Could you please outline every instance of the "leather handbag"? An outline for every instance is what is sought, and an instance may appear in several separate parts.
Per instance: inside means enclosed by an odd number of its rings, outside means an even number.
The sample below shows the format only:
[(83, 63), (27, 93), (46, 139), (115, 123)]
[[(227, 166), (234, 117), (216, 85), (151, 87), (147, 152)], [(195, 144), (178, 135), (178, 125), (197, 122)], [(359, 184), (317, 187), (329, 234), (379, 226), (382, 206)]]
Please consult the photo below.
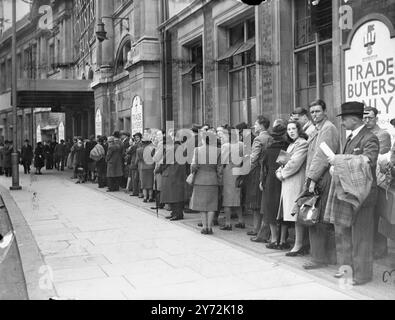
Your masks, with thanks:
[(305, 225), (306, 226), (312, 226), (319, 222), (319, 212), (316, 206), (319, 196), (315, 195), (310, 198), (304, 198), (307, 200), (302, 203), (298, 203), (298, 207), (300, 205), (297, 217), (297, 221), (301, 224)]
[(186, 181), (188, 184), (192, 186), (194, 183), (195, 177), (195, 173), (190, 173), (187, 178)]

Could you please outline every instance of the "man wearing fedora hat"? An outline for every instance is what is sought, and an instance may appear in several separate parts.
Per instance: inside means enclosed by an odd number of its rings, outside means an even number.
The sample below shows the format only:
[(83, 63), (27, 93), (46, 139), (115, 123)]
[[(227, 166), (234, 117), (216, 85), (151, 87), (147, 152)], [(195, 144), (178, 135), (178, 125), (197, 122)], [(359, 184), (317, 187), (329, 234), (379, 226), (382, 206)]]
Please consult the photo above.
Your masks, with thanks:
[[(342, 126), (347, 130), (351, 131), (344, 146), (342, 154), (347, 155), (364, 156), (368, 161), (371, 171), (373, 179), (369, 194), (362, 204), (353, 213), (350, 223), (344, 223), (347, 212), (331, 212), (331, 220), (334, 219), (337, 257), (339, 265), (347, 265), (352, 267), (353, 273), (353, 285), (360, 285), (371, 281), (373, 274), (373, 248), (374, 226), (374, 210), (377, 194), (376, 168), (379, 151), (379, 141), (376, 135), (371, 132), (366, 126), (363, 121), (364, 111), (364, 104), (356, 101), (342, 104), (340, 117)], [(328, 157), (329, 162), (333, 165), (345, 161), (343, 158)], [(344, 273), (337, 273), (334, 277), (342, 277)]]

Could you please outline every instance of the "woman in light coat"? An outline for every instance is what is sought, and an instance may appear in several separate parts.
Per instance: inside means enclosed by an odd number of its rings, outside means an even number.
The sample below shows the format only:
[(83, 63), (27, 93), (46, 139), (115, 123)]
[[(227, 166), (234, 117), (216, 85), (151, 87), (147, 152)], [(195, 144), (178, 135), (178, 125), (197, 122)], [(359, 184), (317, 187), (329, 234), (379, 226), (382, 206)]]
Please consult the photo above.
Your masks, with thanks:
[(191, 165), (191, 171), (194, 175), (193, 190), (190, 205), (190, 209), (202, 212), (202, 220), (203, 228), (201, 232), (203, 234), (213, 234), (212, 229), (214, 214), (218, 210), (219, 190), (219, 186), (221, 183), (221, 172), (222, 170), (220, 162), (220, 149), (217, 148), (217, 137), (214, 133), (206, 132), (202, 138), (203, 145), (194, 149), (194, 153)]
[[(282, 187), (280, 205), (278, 218), (281, 222), (281, 230), (280, 243), (271, 243), (266, 246), (270, 249), (277, 249), (282, 250), (290, 248), (289, 244), (286, 243), (287, 231), (289, 225), (296, 222), (296, 216), (292, 216), (291, 213), (297, 199), (301, 192), (302, 192), (305, 180), (305, 173), (308, 145), (307, 140), (307, 136), (303, 131), (301, 125), (295, 121), (288, 121), (287, 128), (288, 137), (291, 143), (288, 148), (287, 151), (290, 156), (290, 158), (286, 164), (278, 169), (276, 173), (277, 178), (282, 182)], [(296, 238), (294, 247), (291, 251), (297, 251), (301, 249), (303, 245), (303, 227), (296, 223), (295, 230)]]
[(242, 164), (243, 148), (243, 143), (239, 139), (238, 129), (228, 128), (223, 130), (221, 137), (221, 161), (223, 170), (222, 204), (224, 208), (225, 218), (225, 225), (219, 229), (228, 231), (232, 230), (231, 219), (232, 213), (236, 213), (238, 217), (238, 222), (234, 227), (244, 229), (245, 225), (241, 208), (241, 188), (236, 186), (236, 181), (239, 175), (235, 175), (234, 168), (238, 167)]

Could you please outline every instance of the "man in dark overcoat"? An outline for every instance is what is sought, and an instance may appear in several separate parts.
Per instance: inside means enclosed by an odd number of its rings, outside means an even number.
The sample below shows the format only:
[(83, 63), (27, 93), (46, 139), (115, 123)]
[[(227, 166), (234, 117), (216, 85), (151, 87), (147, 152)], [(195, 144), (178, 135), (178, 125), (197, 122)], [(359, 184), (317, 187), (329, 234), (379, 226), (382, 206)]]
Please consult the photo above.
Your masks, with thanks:
[(33, 157), (33, 149), (31, 145), (29, 144), (29, 140), (25, 140), (21, 150), (21, 156), (22, 164), (24, 168), (24, 173), (26, 174), (30, 174), (30, 167), (32, 163)]
[(166, 145), (163, 162), (159, 167), (158, 173), (162, 174), (160, 199), (160, 203), (169, 204), (171, 209), (171, 214), (167, 218), (173, 221), (182, 220), (183, 218), (185, 184), (187, 169), (186, 164), (180, 164), (177, 160), (177, 149), (181, 146), (181, 142), (177, 136), (174, 145), (170, 144)]
[(106, 157), (107, 166), (108, 192), (112, 192), (119, 191), (120, 184), (120, 180), (123, 174), (122, 167), (122, 160), (123, 162), (122, 153), (122, 148), (119, 140), (115, 141), (114, 137), (108, 137), (108, 149)]
[[(377, 195), (376, 169), (379, 150), (379, 141), (376, 135), (371, 132), (366, 126), (363, 121), (364, 109), (364, 104), (359, 102), (348, 102), (341, 105), (342, 113), (338, 116), (342, 117), (342, 126), (352, 132), (348, 137), (342, 153), (346, 155), (362, 155), (368, 159), (372, 175), (373, 181), (368, 196), (359, 208), (354, 212), (352, 222), (350, 227), (337, 223), (342, 220), (343, 213), (339, 211), (338, 218), (334, 220), (335, 227), (337, 257), (339, 265), (344, 265), (351, 266), (353, 273), (353, 285), (361, 285), (372, 280), (373, 274), (374, 211)], [(329, 159), (330, 163), (333, 164), (336, 156)], [(335, 276), (340, 277), (345, 275), (338, 272)]]

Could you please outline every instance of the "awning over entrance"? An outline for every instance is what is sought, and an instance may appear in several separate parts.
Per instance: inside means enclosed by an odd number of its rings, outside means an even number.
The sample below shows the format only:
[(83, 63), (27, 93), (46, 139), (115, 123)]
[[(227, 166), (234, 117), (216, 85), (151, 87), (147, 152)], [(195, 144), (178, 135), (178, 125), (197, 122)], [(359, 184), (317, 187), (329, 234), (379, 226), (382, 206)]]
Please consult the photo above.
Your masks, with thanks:
[(70, 108), (80, 109), (93, 106), (94, 104), (94, 93), (91, 87), (91, 80), (61, 80), (39, 79), (35, 79), (33, 80), (18, 80), (17, 101), (17, 106), (20, 108), (50, 108), (55, 109), (60, 112)]

